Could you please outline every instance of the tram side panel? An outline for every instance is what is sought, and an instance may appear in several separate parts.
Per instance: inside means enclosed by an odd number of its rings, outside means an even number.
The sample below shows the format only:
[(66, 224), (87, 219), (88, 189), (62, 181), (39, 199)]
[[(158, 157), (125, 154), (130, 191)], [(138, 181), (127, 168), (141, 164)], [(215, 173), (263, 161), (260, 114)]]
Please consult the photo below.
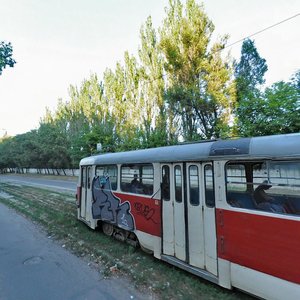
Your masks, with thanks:
[[(99, 166), (94, 166), (91, 170), (91, 175), (88, 179), (87, 173), (87, 167), (83, 167), (79, 181), (77, 193), (78, 218), (92, 228), (96, 227), (98, 221), (106, 222), (124, 230), (135, 233), (142, 247), (148, 250), (153, 251), (155, 256), (160, 258), (161, 217), (160, 184), (160, 176), (154, 176), (153, 185), (153, 195), (138, 194), (139, 192), (133, 193), (130, 191), (125, 192), (121, 190), (120, 175), (116, 180), (116, 188), (113, 188), (112, 180), (107, 176), (97, 175)], [(154, 165), (154, 172), (159, 174), (159, 167)], [(119, 164), (118, 171), (119, 173), (122, 167)]]
[[(217, 183), (218, 194), (216, 204), (217, 247), (219, 263), (219, 267), (226, 266), (221, 272), (220, 280), (230, 278), (231, 285), (264, 298), (281, 299), (299, 299), (300, 291), (300, 224), (299, 211), (294, 212), (288, 211), (267, 211), (265, 206), (258, 206), (253, 197), (254, 191), (260, 181), (264, 179), (262, 174), (268, 174), (269, 181), (273, 181), (274, 192), (268, 193), (274, 197), (273, 202), (278, 204), (288, 197), (288, 184), (292, 181), (293, 199), (300, 200), (297, 184), (294, 174), (288, 178), (288, 172), (285, 172), (285, 178), (272, 178), (272, 171), (262, 172), (257, 178), (257, 184), (253, 173), (248, 179), (244, 169), (254, 169), (255, 162), (234, 162), (230, 164), (224, 162), (220, 162), (219, 170), (220, 174)], [(284, 163), (277, 163), (277, 168), (281, 167)], [(261, 166), (266, 162), (260, 161)], [(274, 174), (279, 175), (278, 169)], [(231, 199), (234, 195), (238, 199)], [(226, 177), (226, 183), (222, 182)]]
[[(162, 254), (166, 254), (182, 261), (185, 265), (186, 270), (195, 267), (202, 269), (216, 276), (218, 275), (217, 266), (215, 220), (214, 213), (215, 209), (213, 204), (208, 209), (204, 202), (204, 166), (210, 170), (208, 175), (211, 189), (213, 188), (212, 167), (210, 163), (206, 163), (202, 166), (198, 163), (189, 163), (186, 168), (186, 180), (180, 179), (182, 200), (188, 202), (189, 237), (189, 246), (186, 245), (189, 256), (189, 260), (184, 257), (179, 256), (175, 247), (175, 239), (174, 226), (172, 231), (166, 231), (171, 220), (177, 223), (179, 222), (184, 223), (181, 217), (176, 216), (170, 207), (166, 207), (164, 202), (164, 217), (169, 216), (171, 218), (162, 220), (161, 182), (163, 182), (163, 168), (167, 166), (171, 168), (170, 177), (168, 182), (172, 185), (168, 188), (170, 200), (165, 202), (176, 205), (175, 197), (174, 174), (180, 164), (168, 165), (153, 164), (154, 173), (153, 192), (149, 195), (143, 195), (136, 193), (121, 191), (122, 183), (119, 175), (115, 181), (117, 185), (112, 185), (113, 178), (102, 174), (97, 166), (93, 166), (90, 178), (86, 177), (86, 172), (82, 172), (83, 176), (80, 179), (81, 187), (79, 187), (81, 198), (81, 203), (79, 206), (79, 218), (92, 228), (95, 228), (98, 221), (104, 222), (133, 233), (136, 235), (141, 246), (146, 249), (154, 252), (154, 256), (160, 259)], [(173, 252), (167, 253), (165, 247), (162, 247), (162, 237), (165, 241), (170, 239)], [(191, 201), (191, 187), (196, 188), (201, 199)], [(187, 186), (188, 194), (186, 199), (183, 193), (184, 189), (183, 187), (184, 181)], [(113, 166), (100, 166), (108, 171), (113, 169)], [(122, 172), (122, 166), (118, 164), (118, 175)], [(207, 224), (203, 225), (202, 212)], [(124, 189), (130, 180), (126, 178)], [(164, 223), (164, 234), (162, 231), (162, 223)], [(87, 167), (83, 167), (82, 170), (87, 170)], [(84, 208), (85, 214), (82, 213), (82, 208)], [(205, 211), (203, 212), (203, 206), (205, 206)], [(182, 214), (185, 212), (182, 207)], [(179, 176), (177, 173), (177, 180)], [(198, 218), (197, 213), (200, 214)], [(183, 223), (182, 227), (185, 228)]]

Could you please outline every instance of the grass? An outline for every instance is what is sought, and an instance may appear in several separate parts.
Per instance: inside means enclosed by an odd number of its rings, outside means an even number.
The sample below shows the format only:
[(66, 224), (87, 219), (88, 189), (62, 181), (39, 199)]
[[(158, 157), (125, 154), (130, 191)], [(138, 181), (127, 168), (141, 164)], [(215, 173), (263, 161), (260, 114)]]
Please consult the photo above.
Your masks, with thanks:
[(106, 277), (113, 276), (121, 277), (126, 276), (140, 290), (156, 299), (252, 299), (251, 297), (243, 293), (236, 291), (229, 291), (208, 282), (159, 260), (127, 244), (106, 236), (102, 232), (90, 230), (86, 225), (76, 219), (77, 215), (74, 197), (67, 194), (54, 192), (32, 187), (22, 186), (17, 186), (6, 183), (0, 183), (0, 202), (10, 207), (41, 226), (47, 233), (48, 237), (54, 239), (64, 247), (78, 256), (83, 258), (91, 267), (95, 268)]

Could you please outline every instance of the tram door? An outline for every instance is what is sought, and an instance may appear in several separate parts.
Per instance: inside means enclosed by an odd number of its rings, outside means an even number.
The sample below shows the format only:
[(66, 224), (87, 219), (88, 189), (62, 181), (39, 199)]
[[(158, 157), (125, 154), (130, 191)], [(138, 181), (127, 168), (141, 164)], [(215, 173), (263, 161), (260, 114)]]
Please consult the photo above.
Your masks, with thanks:
[(179, 259), (185, 261), (186, 259), (186, 245), (185, 222), (184, 196), (183, 173), (183, 164), (170, 164), (162, 166), (162, 191), (163, 209), (162, 213), (163, 217), (163, 253), (167, 255), (174, 256)]
[[(212, 184), (212, 166), (208, 163), (203, 164), (197, 163), (180, 163), (176, 164), (164, 164), (161, 169), (162, 177), (161, 196), (162, 194), (162, 212), (163, 220), (162, 229), (163, 254), (173, 256), (191, 265), (208, 271), (216, 275), (216, 251), (214, 217), (214, 208), (207, 208), (205, 198), (210, 195), (206, 191), (206, 187), (210, 183), (205, 179), (209, 174), (209, 180)], [(209, 225), (204, 227), (204, 220)]]
[(201, 165), (196, 163), (188, 163), (186, 166), (186, 172), (187, 192), (186, 196), (187, 208), (187, 214), (188, 218), (187, 227), (189, 239), (188, 240), (189, 264), (204, 269), (205, 265), (204, 246), (205, 245), (204, 240), (203, 212), (202, 208), (203, 204), (201, 192), (203, 190), (200, 188), (201, 184)]
[(80, 213), (80, 217), (86, 220), (89, 216), (88, 203), (89, 193), (91, 186), (91, 167), (89, 166), (87, 167), (82, 167), (81, 170), (81, 196)]

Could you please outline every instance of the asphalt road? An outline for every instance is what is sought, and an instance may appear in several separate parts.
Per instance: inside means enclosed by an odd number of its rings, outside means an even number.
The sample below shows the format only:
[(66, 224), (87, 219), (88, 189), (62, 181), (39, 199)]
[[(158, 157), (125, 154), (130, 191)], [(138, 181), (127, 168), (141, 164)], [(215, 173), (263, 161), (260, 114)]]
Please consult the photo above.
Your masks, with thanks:
[[(128, 282), (124, 279), (104, 279), (102, 275), (95, 270), (89, 267), (84, 261), (70, 253), (45, 235), (37, 226), (4, 205), (0, 203), (0, 300), (30, 300), (34, 299), (43, 300), (71, 299), (78, 300), (84, 299), (88, 300), (117, 299), (149, 299), (147, 295), (142, 295)], [(9, 175), (0, 175), (0, 181), (12, 181), (18, 184), (28, 184), (53, 189), (68, 189), (74, 193), (76, 189), (76, 183), (66, 181), (42, 179), (38, 178), (28, 178)]]
[(75, 180), (51, 179), (33, 176), (27, 175), (29, 176), (23, 175), (16, 175), (9, 174), (5, 175), (0, 175), (0, 182), (10, 182), (23, 185), (30, 185), (42, 188), (60, 190), (68, 192), (76, 193), (76, 189), (77, 183)]

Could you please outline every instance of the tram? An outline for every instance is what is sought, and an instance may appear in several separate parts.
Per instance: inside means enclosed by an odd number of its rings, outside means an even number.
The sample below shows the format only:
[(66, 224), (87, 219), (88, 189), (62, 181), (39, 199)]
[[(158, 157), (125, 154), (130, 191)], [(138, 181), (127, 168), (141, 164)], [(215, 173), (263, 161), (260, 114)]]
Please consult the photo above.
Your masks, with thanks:
[(228, 289), (235, 287), (248, 293), (267, 299), (300, 299), (300, 134), (288, 134), (271, 136), (211, 141), (91, 156), (81, 160), (77, 196), (78, 219), (94, 229), (100, 225), (105, 234), (136, 245), (160, 259)]

